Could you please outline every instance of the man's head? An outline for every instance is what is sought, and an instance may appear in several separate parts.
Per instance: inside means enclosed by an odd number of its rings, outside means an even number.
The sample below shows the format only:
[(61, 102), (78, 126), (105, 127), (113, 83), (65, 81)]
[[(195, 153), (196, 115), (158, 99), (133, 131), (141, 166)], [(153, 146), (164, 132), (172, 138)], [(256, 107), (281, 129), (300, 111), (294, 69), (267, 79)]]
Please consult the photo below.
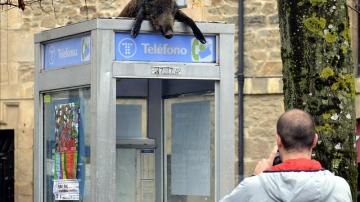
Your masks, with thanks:
[(301, 110), (297, 109), (293, 109), (288, 111), (281, 115), (277, 123), (278, 144), (282, 145), (284, 149), (288, 152), (293, 152), (308, 151), (315, 147), (317, 140), (317, 134), (315, 133), (314, 122), (310, 114)]

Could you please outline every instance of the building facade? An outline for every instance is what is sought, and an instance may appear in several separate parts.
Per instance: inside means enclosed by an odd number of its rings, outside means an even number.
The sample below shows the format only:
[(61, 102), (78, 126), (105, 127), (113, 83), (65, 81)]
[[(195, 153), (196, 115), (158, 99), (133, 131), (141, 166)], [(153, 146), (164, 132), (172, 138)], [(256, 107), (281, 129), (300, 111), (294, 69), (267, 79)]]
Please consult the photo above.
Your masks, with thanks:
[[(49, 29), (98, 17), (104, 17), (117, 16), (126, 4), (127, 0), (108, 1), (104, 0), (90, 0), (86, 1), (70, 0), (60, 0), (52, 2), (48, 0), (43, 0), (41, 5), (36, 3), (27, 6), (24, 11), (6, 6), (0, 7), (0, 132), (9, 129), (14, 131), (14, 189), (15, 201), (20, 202), (33, 201), (33, 195), (34, 183), (33, 179), (34, 117), (34, 77), (34, 34)], [(244, 0), (244, 29), (239, 31), (244, 32), (244, 73), (245, 77), (244, 94), (244, 116), (239, 118), (244, 119), (244, 176), (250, 176), (254, 167), (259, 160), (266, 157), (275, 143), (275, 126), (277, 118), (284, 110), (282, 90), (282, 66), (280, 52), (280, 40), (277, 10), (277, 0)], [(184, 11), (196, 21), (222, 21), (235, 24), (238, 32), (238, 0), (189, 0)], [(349, 9), (353, 39), (354, 61), (357, 65), (357, 37), (358, 29), (357, 14), (353, 9)], [(357, 1), (348, 1), (349, 5), (356, 9)], [(360, 78), (356, 82), (357, 93), (360, 93)], [(238, 57), (234, 57), (236, 70), (239, 63)], [(238, 155), (238, 143), (234, 142), (236, 155)], [(357, 107), (356, 115), (360, 118), (360, 107)], [(238, 116), (236, 113), (235, 118), (236, 129), (238, 125)], [(236, 42), (235, 47), (235, 55), (239, 54)], [(235, 88), (234, 96), (237, 96), (237, 84)], [(357, 106), (360, 106), (360, 99), (357, 99)], [(236, 168), (239, 163), (234, 162)], [(235, 133), (237, 140), (239, 134)], [(238, 176), (237, 180), (243, 176)]]

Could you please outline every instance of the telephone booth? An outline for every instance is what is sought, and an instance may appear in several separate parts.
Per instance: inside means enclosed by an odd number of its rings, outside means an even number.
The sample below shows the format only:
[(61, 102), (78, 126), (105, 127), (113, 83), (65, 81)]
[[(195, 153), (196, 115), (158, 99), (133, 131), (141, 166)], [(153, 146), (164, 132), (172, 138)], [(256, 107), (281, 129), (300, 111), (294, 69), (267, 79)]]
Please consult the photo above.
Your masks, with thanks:
[(34, 201), (45, 202), (64, 200), (76, 201), (123, 202), (161, 202), (184, 201), (190, 202), (217, 201), (234, 187), (235, 182), (234, 87), (234, 25), (218, 23), (197, 23), (206, 37), (207, 43), (202, 45), (183, 24), (176, 22), (174, 26), (174, 38), (166, 39), (158, 33), (154, 33), (149, 21), (143, 22), (141, 31), (137, 38), (132, 38), (129, 34), (134, 20), (121, 18), (99, 18), (42, 32), (35, 35), (35, 108)]

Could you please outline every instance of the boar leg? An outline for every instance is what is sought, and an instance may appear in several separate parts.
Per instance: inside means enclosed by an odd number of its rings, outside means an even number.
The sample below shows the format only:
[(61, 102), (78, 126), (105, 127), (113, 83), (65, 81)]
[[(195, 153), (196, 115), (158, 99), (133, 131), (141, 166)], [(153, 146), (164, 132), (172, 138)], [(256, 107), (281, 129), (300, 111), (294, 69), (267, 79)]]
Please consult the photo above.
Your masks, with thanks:
[(181, 22), (182, 22), (190, 27), (193, 31), (194, 35), (201, 43), (205, 44), (206, 42), (206, 40), (202, 33), (193, 20), (180, 10), (178, 10), (175, 15), (175, 19)]
[(141, 27), (142, 21), (143, 21), (145, 17), (144, 9), (145, 8), (141, 7), (138, 12), (136, 16), (136, 19), (131, 31), (131, 36), (134, 38), (136, 38), (139, 33)]

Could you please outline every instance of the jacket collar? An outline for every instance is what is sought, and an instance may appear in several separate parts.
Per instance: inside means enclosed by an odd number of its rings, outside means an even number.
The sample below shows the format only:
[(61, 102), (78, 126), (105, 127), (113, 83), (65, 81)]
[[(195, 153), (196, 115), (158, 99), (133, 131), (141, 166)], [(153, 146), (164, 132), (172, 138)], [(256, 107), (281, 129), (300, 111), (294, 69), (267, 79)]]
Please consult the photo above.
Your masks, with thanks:
[(322, 166), (321, 165), (318, 161), (309, 159), (301, 158), (297, 159), (291, 159), (287, 160), (280, 164), (273, 166), (269, 169), (264, 172), (290, 171), (316, 171), (323, 170)]

